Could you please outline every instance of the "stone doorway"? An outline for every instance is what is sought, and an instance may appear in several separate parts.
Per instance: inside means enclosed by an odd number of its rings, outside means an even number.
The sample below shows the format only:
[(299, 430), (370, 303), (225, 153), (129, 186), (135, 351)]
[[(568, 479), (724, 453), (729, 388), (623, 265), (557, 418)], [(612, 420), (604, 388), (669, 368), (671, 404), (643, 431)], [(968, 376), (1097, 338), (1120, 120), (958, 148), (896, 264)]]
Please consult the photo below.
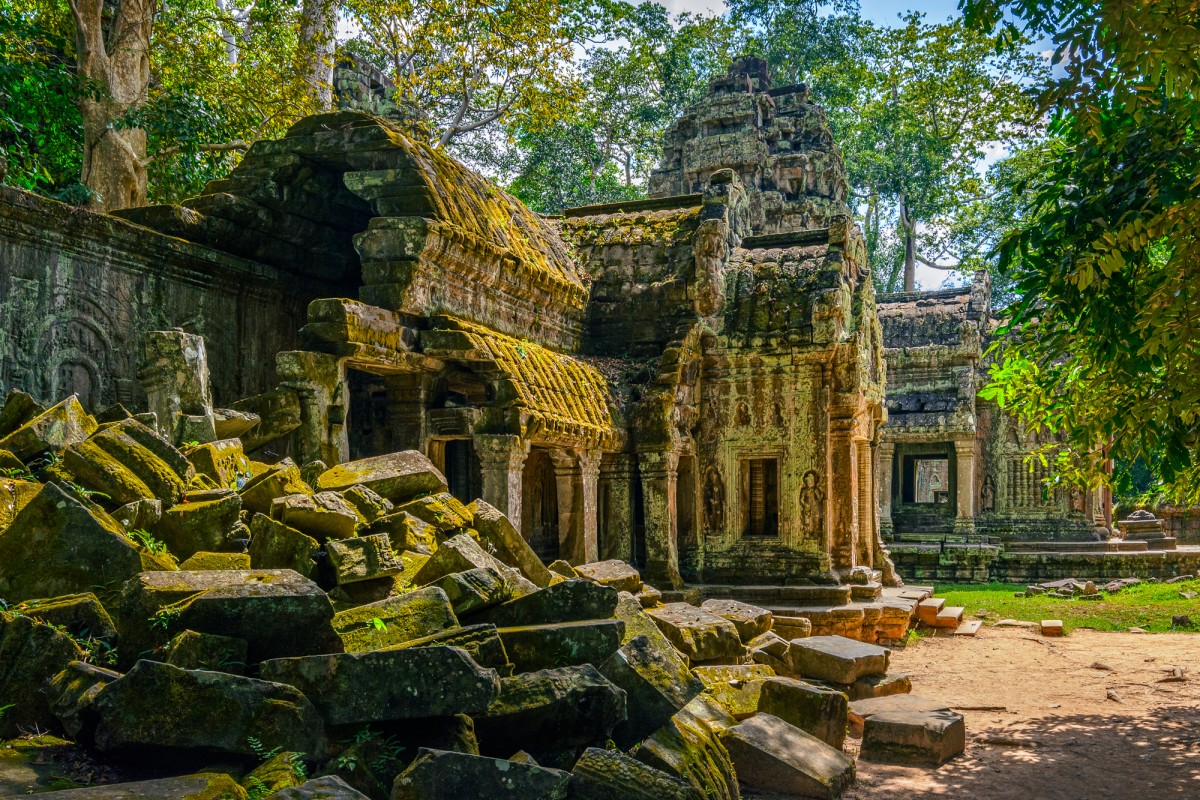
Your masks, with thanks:
[(559, 558), (559, 527), (558, 484), (554, 464), (547, 450), (535, 447), (531, 449), (522, 471), (522, 517), (521, 532), (528, 543), (543, 561), (549, 562)]

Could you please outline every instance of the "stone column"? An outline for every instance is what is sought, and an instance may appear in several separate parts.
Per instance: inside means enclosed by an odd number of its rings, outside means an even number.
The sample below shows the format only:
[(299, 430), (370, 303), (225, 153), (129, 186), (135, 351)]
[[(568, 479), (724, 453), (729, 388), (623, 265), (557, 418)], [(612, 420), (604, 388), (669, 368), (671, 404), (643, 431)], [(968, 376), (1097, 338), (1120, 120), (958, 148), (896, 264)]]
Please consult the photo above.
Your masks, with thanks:
[(867, 438), (854, 441), (857, 470), (857, 503), (858, 535), (856, 553), (856, 565), (873, 567), (873, 554), (877, 517), (876, 494), (874, 481), (873, 446)]
[(968, 534), (974, 533), (975, 499), (975, 439), (954, 440), (956, 459), (956, 510), (955, 531)]
[(344, 359), (332, 355), (306, 351), (283, 351), (276, 355), (276, 368), (283, 385), (295, 391), (299, 397), (301, 426), (292, 434), (292, 457), (300, 466), (320, 460), (330, 467), (350, 459), (346, 423), (347, 404)]
[(601, 455), (599, 451), (587, 450), (577, 453), (580, 478), (579, 494), (581, 509), (580, 523), (581, 527), (584, 563), (599, 561), (598, 510), (598, 501)]
[(829, 445), (831, 479), (828, 492), (830, 548), (833, 569), (846, 572), (856, 565), (858, 535), (858, 474), (856, 445), (852, 437), (854, 425), (853, 418), (831, 419)]
[(680, 455), (675, 451), (638, 453), (638, 464), (641, 478), (646, 550), (645, 578), (660, 589), (682, 589), (683, 582), (679, 569), (677, 534), (677, 512), (675, 503), (678, 459)]
[(480, 463), (483, 499), (506, 515), (517, 530), (521, 530), (522, 518), (522, 470), (530, 449), (529, 442), (514, 435), (490, 435), (476, 434), (473, 438), (475, 450)]
[(144, 337), (139, 379), (148, 400), (148, 410), (155, 413), (159, 432), (177, 444), (187, 441), (211, 442), (216, 438), (209, 372), (204, 338), (175, 328), (174, 330), (147, 332)]
[(894, 526), (892, 519), (893, 481), (893, 473), (895, 453), (895, 444), (888, 442), (881, 442), (877, 448), (877, 492), (879, 512), (879, 531), (882, 538), (890, 540), (893, 534)]
[(625, 453), (604, 454), (600, 468), (600, 478), (607, 491), (603, 529), (599, 531), (601, 560), (616, 559), (633, 562), (632, 456)]
[(581, 475), (576, 453), (570, 450), (550, 450), (549, 455), (554, 467), (557, 490), (558, 530), (558, 557), (576, 565), (585, 563), (581, 521), (582, 511)]
[(431, 379), (428, 373), (394, 375), (385, 378), (387, 395), (388, 433), (393, 450), (423, 450), (428, 434), (426, 408)]

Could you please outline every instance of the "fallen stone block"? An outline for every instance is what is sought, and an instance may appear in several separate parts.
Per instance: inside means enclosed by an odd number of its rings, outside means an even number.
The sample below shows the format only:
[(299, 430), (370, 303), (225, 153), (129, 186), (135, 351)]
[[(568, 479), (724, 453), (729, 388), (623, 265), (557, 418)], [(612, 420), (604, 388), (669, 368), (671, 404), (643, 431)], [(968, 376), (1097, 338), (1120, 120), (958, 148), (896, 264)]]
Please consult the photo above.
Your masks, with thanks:
[(611, 586), (619, 591), (626, 591), (635, 594), (642, 588), (642, 581), (639, 571), (627, 563), (619, 560), (614, 559), (575, 566), (574, 571), (582, 578), (607, 586)]
[(861, 676), (887, 673), (889, 651), (885, 648), (838, 636), (815, 636), (791, 641), (789, 649), (793, 672), (801, 677), (846, 684), (851, 684)]
[(103, 497), (110, 508), (140, 501), (154, 499), (154, 493), (142, 480), (119, 461), (99, 447), (92, 439), (69, 445), (63, 453), (62, 464), (78, 484)]
[(130, 665), (140, 654), (163, 645), (182, 630), (190, 630), (240, 638), (247, 642), (249, 664), (270, 658), (341, 652), (344, 646), (331, 625), (334, 612), (327, 596), (311, 581), (290, 570), (255, 570), (247, 571), (211, 571), (143, 572), (127, 583), (119, 600), (120, 664)]
[(579, 578), (580, 576), (573, 566), (566, 561), (561, 559), (557, 559), (549, 564), (547, 568), (552, 574), (569, 579)]
[(44, 413), (46, 409), (42, 406), (29, 394), (13, 387), (8, 391), (3, 404), (0, 408), (0, 437), (5, 437), (36, 417)]
[(866, 718), (860, 757), (866, 760), (889, 763), (939, 766), (965, 750), (965, 723), (962, 715), (948, 710), (935, 711), (898, 711), (877, 713)]
[(692, 705), (703, 698), (702, 694), (669, 719), (666, 724), (641, 743), (633, 754), (637, 759), (688, 784), (692, 790), (691, 797), (709, 800), (740, 800), (738, 781), (730, 755), (721, 740), (719, 733), (703, 715), (695, 713), (701, 705)]
[(97, 423), (84, 409), (76, 396), (72, 395), (22, 424), (0, 440), (0, 448), (10, 452), (23, 462), (27, 462), (41, 453), (48, 452), (60, 455), (71, 445), (86, 440), (96, 429)]
[(79, 594), (27, 601), (12, 607), (12, 611), (66, 630), (70, 635), (83, 639), (115, 640), (118, 631), (111, 617), (94, 593), (87, 592)]
[(663, 600), (663, 595), (661, 591), (647, 584), (643, 584), (642, 588), (635, 596), (643, 609), (653, 608), (662, 604)]
[(450, 599), (456, 615), (462, 616), (483, 610), (498, 605), (511, 597), (511, 590), (504, 575), (491, 567), (482, 567), (463, 572), (453, 573), (435, 581), (432, 585), (444, 590)]
[[(356, 485), (341, 491), (341, 497), (352, 506), (361, 518), (369, 525), (391, 513), (394, 507), (390, 501), (365, 486)], [(321, 472), (327, 471), (323, 468)]]
[(243, 508), (250, 512), (269, 515), (271, 506), (275, 499), (296, 494), (312, 494), (312, 489), (303, 480), (298, 467), (289, 458), (284, 460), (251, 478), (240, 490)]
[(180, 563), (179, 568), (184, 571), (201, 570), (249, 570), (251, 566), (251, 559), (249, 553), (213, 552), (199, 551)]
[(476, 621), (491, 622), (502, 627), (508, 627), (613, 618), (618, 602), (618, 593), (610, 587), (602, 586), (583, 580), (567, 580), (494, 607), (475, 615)]
[(12, 602), (87, 592), (100, 585), (117, 585), (144, 570), (172, 570), (175, 566), (164, 557), (137, 547), (117, 522), (97, 506), (85, 505), (83, 501), (54, 484), (46, 484), (21, 511), (0, 538), (0, 597)]
[(391, 646), (386, 649), (443, 646), (455, 647), (463, 650), (480, 666), (494, 669), (504, 678), (512, 675), (513, 669), (497, 629), (494, 625), (481, 624), (453, 628)]
[(1063, 625), (1062, 620), (1050, 619), (1040, 621), (1040, 631), (1043, 636), (1051, 636), (1055, 637), (1064, 635)]
[(35, 498), (42, 488), (42, 484), (32, 481), (0, 477), (0, 533), (3, 533), (26, 505)]
[(596, 748), (587, 748), (572, 768), (570, 791), (570, 800), (690, 800), (690, 786), (679, 779), (651, 767), (621, 752)]
[(399, 552), (409, 552), (430, 556), (437, 547), (437, 531), (431, 526), (407, 512), (401, 511), (389, 514), (376, 520), (370, 527), (370, 534), (388, 534), (393, 549)]
[(57, 718), (67, 735), (82, 745), (90, 746), (98, 719), (92, 708), (95, 697), (108, 684), (121, 677), (120, 673), (79, 661), (72, 661), (52, 679), (46, 690), (46, 697), (51, 711)]
[(157, 498), (130, 502), (118, 508), (110, 514), (128, 531), (137, 530), (152, 530), (162, 518), (163, 510), (163, 503)]
[(761, 713), (723, 732), (722, 740), (732, 759), (739, 777), (743, 783), (755, 790), (792, 796), (836, 800), (855, 780), (855, 764), (853, 759), (800, 729), (774, 716)]
[(271, 516), (276, 519), (321, 541), (348, 539), (355, 536), (359, 527), (366, 523), (352, 504), (334, 492), (320, 492), (314, 495), (300, 494), (284, 496), (272, 501)]
[(95, 735), (96, 746), (101, 752), (145, 749), (198, 750), (251, 757), (257, 755), (249, 740), (254, 739), (268, 747), (320, 756), (325, 746), (321, 716), (305, 696), (293, 686), (205, 670), (186, 670), (158, 662), (142, 660), (120, 679), (111, 682), (98, 693), (92, 705), (99, 720)]
[(212, 494), (210, 499), (183, 503), (167, 509), (153, 529), (154, 536), (164, 542), (175, 557), (184, 561), (199, 551), (214, 552), (238, 552), (244, 548), (243, 536), (245, 530), (239, 525), (242, 501), (239, 495), (231, 491)]
[(342, 491), (357, 485), (365, 486), (393, 503), (404, 502), (422, 493), (437, 493), (447, 491), (446, 479), (427, 457), (415, 450), (410, 450), (367, 458), (335, 466), (319, 476), (315, 488), (319, 491)]
[(912, 689), (912, 683), (908, 675), (902, 674), (871, 675), (860, 677), (851, 686), (846, 687), (846, 694), (852, 701), (856, 700), (910, 693)]
[(422, 748), (416, 760), (397, 777), (393, 787), (392, 800), (444, 800), (448, 798), (504, 798), (508, 800), (565, 800), (571, 774), (530, 764), (485, 757)]
[(756, 663), (760, 663), (773, 668), (777, 674), (791, 674), (791, 664), (788, 652), (790, 648), (790, 642), (773, 631), (769, 631), (752, 639), (747, 645), (751, 657)]
[(260, 665), (261, 678), (295, 686), (311, 700), (329, 725), (338, 725), (478, 713), (486, 710), (500, 691), (500, 679), (494, 670), (481, 668), (464, 651), (450, 646), (393, 649), (357, 654), (347, 653), (267, 660)]
[(840, 692), (787, 677), (774, 677), (764, 681), (761, 688), (757, 710), (781, 719), (821, 740), (837, 750), (841, 750), (845, 740), (848, 724), (848, 701), (846, 695)]
[(614, 727), (613, 738), (622, 748), (629, 748), (657, 730), (704, 689), (704, 685), (689, 672), (686, 661), (665, 641), (657, 645), (643, 635), (629, 640), (615, 653), (598, 667), (602, 675), (627, 693), (627, 718)]
[(333, 618), (333, 628), (344, 644), (347, 653), (360, 653), (376, 650), (432, 635), (444, 630), (458, 627), (458, 622), (446, 593), (438, 587), (428, 587), (339, 612)]
[(481, 752), (492, 755), (507, 754), (523, 749), (535, 754), (602, 743), (609, 737), (614, 726), (626, 717), (626, 693), (610, 682), (591, 664), (525, 673), (501, 680), (500, 694), (482, 714), (474, 715)]
[(0, 704), (9, 706), (0, 718), (0, 738), (6, 739), (20, 735), (22, 729), (57, 729), (57, 722), (46, 695), (46, 689), (52, 679), (72, 662), (84, 659), (84, 653), (72, 639), (38, 620), (0, 611)]
[(537, 587), (544, 588), (550, 585), (551, 574), (525, 539), (504, 514), (483, 500), (477, 500), (467, 507), (472, 516), (471, 526), (477, 531), (480, 542), (503, 563), (517, 569)]
[(459, 534), (441, 543), (436, 551), (414, 576), (413, 581), (416, 585), (428, 585), (450, 574), (469, 571), (478, 568), (490, 568), (504, 575), (514, 597), (519, 597), (536, 592), (537, 588), (515, 570), (505, 565), (497, 559), (484, 551), (476, 541), (467, 534)]
[(247, 657), (247, 644), (244, 639), (186, 630), (174, 637), (165, 647), (163, 660), (170, 665), (185, 669), (201, 669), (218, 671), (233, 674), (242, 674), (245, 669)]
[(439, 494), (423, 496), (398, 505), (395, 511), (410, 514), (428, 525), (439, 539), (465, 531), (471, 526), (472, 516), (468, 508), (447, 491)]
[(240, 435), (244, 451), (250, 453), (269, 443), (290, 433), (301, 426), (301, 412), (299, 398), (295, 390), (288, 388), (281, 388), (240, 400), (232, 404), (233, 410), (248, 414), (253, 414), (261, 418), (257, 426)]
[(248, 481), (252, 474), (250, 460), (244, 455), (242, 441), (236, 438), (227, 438), (188, 448), (186, 454), (197, 473), (206, 475), (222, 488), (237, 489)]
[(601, 665), (619, 648), (625, 625), (619, 620), (592, 620), (519, 627), (499, 628), (498, 633), (517, 673), (585, 664)]
[(859, 737), (863, 735), (865, 719), (879, 713), (894, 713), (947, 711), (951, 709), (944, 702), (911, 694), (900, 694), (854, 701), (848, 706), (848, 729), (851, 736)]
[(215, 434), (218, 440), (237, 438), (250, 431), (260, 424), (261, 420), (257, 414), (230, 409), (214, 408), (213, 414)]
[(757, 637), (771, 630), (773, 622), (772, 612), (762, 608), (731, 599), (709, 599), (700, 606), (703, 610), (730, 621), (735, 627), (743, 642), (748, 644)]
[(705, 693), (711, 697), (736, 719), (741, 720), (753, 715), (759, 711), (759, 696), (765, 680), (775, 677), (775, 671), (767, 666), (757, 664), (753, 665), (725, 665), (696, 667), (691, 671), (705, 685)]
[(356, 790), (340, 778), (332, 775), (313, 779), (297, 786), (280, 790), (270, 795), (271, 800), (369, 800), (368, 796)]
[(404, 565), (392, 550), (388, 536), (384, 533), (341, 540), (329, 540), (325, 548), (338, 585), (372, 580), (401, 573), (404, 569)]
[(647, 610), (646, 612), (670, 642), (693, 662), (708, 661), (741, 657), (746, 652), (735, 626), (728, 621), (687, 603), (669, 603), (661, 607)]
[(153, 779), (142, 781), (90, 786), (83, 788), (46, 792), (38, 796), (51, 800), (207, 800), (211, 798), (227, 798), (231, 800), (244, 800), (247, 796), (238, 782), (229, 774), (213, 772), (177, 777)]
[(252, 567), (257, 570), (276, 569), (291, 570), (309, 579), (317, 578), (318, 560), (324, 555), (320, 543), (314, 539), (278, 521), (273, 520), (262, 514), (255, 514), (250, 524), (251, 539), (249, 549)]

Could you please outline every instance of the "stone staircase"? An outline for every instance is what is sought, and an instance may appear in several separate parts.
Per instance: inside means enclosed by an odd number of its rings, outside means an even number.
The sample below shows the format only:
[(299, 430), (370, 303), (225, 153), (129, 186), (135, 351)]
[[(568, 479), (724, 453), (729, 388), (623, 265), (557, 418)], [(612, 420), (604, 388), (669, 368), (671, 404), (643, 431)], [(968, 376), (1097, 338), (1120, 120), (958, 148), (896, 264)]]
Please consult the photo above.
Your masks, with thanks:
[(965, 611), (963, 607), (946, 607), (944, 598), (930, 597), (921, 601), (917, 606), (917, 620), (919, 624), (936, 632), (952, 633), (956, 635), (975, 636), (982, 624), (979, 620), (964, 621), (963, 616)]

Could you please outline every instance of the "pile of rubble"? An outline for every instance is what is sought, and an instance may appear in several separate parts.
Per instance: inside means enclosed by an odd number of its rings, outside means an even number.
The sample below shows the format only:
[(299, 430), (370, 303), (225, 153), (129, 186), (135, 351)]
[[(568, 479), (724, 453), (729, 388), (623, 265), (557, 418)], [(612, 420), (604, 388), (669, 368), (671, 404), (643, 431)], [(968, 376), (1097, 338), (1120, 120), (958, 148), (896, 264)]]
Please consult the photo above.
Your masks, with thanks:
[[(431, 462), (418, 452), (399, 452), (335, 466), (253, 462), (238, 435), (178, 448), (155, 430), (153, 415), (131, 415), (118, 406), (92, 417), (73, 396), (48, 409), (14, 391), (0, 410), (0, 692), (0, 740), (37, 732), (68, 737), (82, 753), (135, 782), (48, 792), (61, 798), (515, 798), (738, 798), (739, 782), (760, 792), (834, 798), (855, 779), (855, 762), (842, 749), (847, 727), (864, 735), (863, 758), (937, 763), (962, 750), (962, 717), (936, 704), (914, 702), (907, 678), (887, 675), (887, 649), (834, 636), (777, 635), (770, 612), (733, 600), (667, 604), (623, 562), (544, 566), (507, 518), (485, 502), (459, 503)], [(45, 761), (31, 741), (59, 748), (67, 742), (45, 735), (0, 752), (0, 793), (14, 752)], [(903, 705), (855, 711), (852, 701)], [(49, 788), (35, 780), (20, 791)]]

